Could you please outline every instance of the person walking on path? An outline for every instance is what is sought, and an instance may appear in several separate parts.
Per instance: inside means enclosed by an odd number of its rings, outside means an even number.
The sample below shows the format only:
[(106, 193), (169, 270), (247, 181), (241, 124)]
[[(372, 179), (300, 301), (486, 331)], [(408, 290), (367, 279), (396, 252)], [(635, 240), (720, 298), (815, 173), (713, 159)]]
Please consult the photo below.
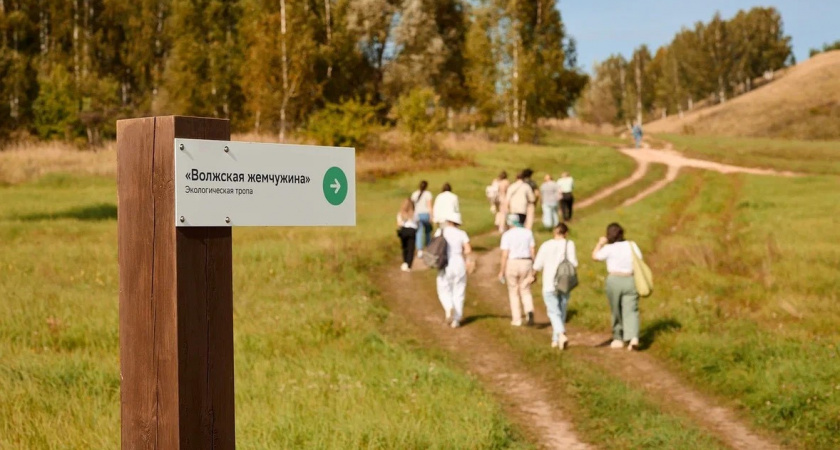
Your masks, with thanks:
[(612, 317), (612, 331), (613, 339), (609, 347), (616, 349), (623, 348), (625, 342), (629, 342), (627, 349), (632, 350), (637, 349), (639, 344), (639, 323), (638, 294), (636, 290), (633, 274), (633, 256), (631, 252), (635, 252), (638, 258), (642, 260), (642, 254), (639, 248), (633, 243), (625, 240), (623, 228), (617, 223), (610, 223), (607, 228), (605, 236), (600, 237), (592, 253), (593, 260), (605, 261), (608, 273), (605, 290), (610, 306)]
[(452, 187), (447, 181), (442, 187), (442, 192), (435, 197), (432, 212), (432, 221), (442, 227), (445, 221), (454, 214), (460, 214), (459, 201), (458, 196), (452, 192)]
[(465, 257), (472, 252), (467, 233), (459, 228), (462, 221), (460, 213), (451, 213), (444, 219), (442, 227), (439, 231), (447, 243), (447, 252), (448, 262), (445, 268), (439, 271), (436, 280), (437, 291), (439, 300), (445, 311), (445, 319), (452, 328), (458, 328), (462, 319), (467, 279), (466, 261)]
[(560, 223), (554, 229), (553, 239), (547, 241), (540, 246), (535, 259), (533, 267), (535, 271), (542, 271), (542, 294), (546, 307), (547, 312), (552, 328), (552, 336), (551, 347), (557, 347), (561, 350), (564, 350), (568, 342), (565, 329), (567, 310), (570, 294), (557, 291), (554, 283), (556, 273), (562, 261), (568, 260), (574, 267), (578, 267), (575, 243), (567, 239), (569, 230), (566, 224)]
[(510, 182), (506, 171), (502, 171), (494, 181), (497, 187), (497, 195), (495, 204), (496, 210), (494, 223), (497, 227), (499, 233), (503, 233), (506, 229), (506, 220), (507, 208), (506, 197)]
[(544, 178), (544, 182), (540, 187), (540, 196), (542, 204), (542, 221), (545, 228), (549, 230), (553, 229), (559, 222), (558, 212), (559, 198), (560, 197), (558, 185), (552, 180), (551, 175), (546, 174)]
[(529, 206), (532, 206), (536, 200), (535, 194), (531, 186), (524, 181), (524, 177), (521, 172), (517, 177), (517, 180), (507, 189), (506, 200), (508, 214), (515, 214), (519, 216), (519, 222), (524, 225), (527, 223), (527, 215), (529, 210)]
[(533, 170), (527, 168), (522, 171), (523, 176), (523, 180), (531, 189), (534, 195), (534, 200), (527, 205), (526, 212), (526, 219), (524, 223), (525, 228), (532, 230), (535, 219), (535, 206), (540, 197), (540, 192), (539, 187), (533, 179)]
[(643, 135), (642, 127), (640, 122), (636, 121), (633, 126), (631, 130), (635, 143), (635, 148), (640, 148)]
[(418, 223), (415, 217), (414, 203), (411, 198), (406, 198), (403, 203), (397, 215), (397, 223), (398, 229), (397, 233), (401, 241), (401, 245), (403, 262), (400, 269), (405, 272), (409, 272), (413, 263), (415, 247), (415, 241), (418, 229)]
[(507, 284), (513, 326), (521, 326), (523, 308), (529, 326), (533, 325), (534, 314), (533, 300), (530, 288), (534, 280), (533, 261), (535, 254), (535, 242), (533, 232), (524, 227), (519, 215), (511, 214), (508, 218), (508, 224), (512, 227), (501, 236), (501, 255), (499, 279)]
[(574, 199), (573, 192), (574, 181), (568, 172), (563, 172), (560, 178), (558, 178), (557, 183), (560, 195), (560, 206), (564, 222), (572, 221)]
[(428, 186), (428, 181), (422, 180), (419, 185), (419, 189), (413, 192), (410, 197), (413, 203), (417, 223), (416, 244), (416, 248), (419, 256), (422, 256), (422, 251), (430, 243), (432, 226), (431, 217), (433, 195), (427, 190)]

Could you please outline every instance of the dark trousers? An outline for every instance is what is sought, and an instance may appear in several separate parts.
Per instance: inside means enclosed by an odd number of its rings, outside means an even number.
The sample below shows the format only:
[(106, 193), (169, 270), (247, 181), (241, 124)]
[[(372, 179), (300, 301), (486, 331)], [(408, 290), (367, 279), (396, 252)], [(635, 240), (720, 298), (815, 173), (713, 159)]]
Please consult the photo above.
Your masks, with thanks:
[(564, 222), (572, 219), (573, 210), (574, 196), (570, 193), (563, 193), (560, 202), (561, 209)]
[(415, 244), (417, 230), (410, 228), (401, 228), (399, 234), (401, 243), (403, 260), (408, 266), (410, 268), (413, 262), (416, 243)]

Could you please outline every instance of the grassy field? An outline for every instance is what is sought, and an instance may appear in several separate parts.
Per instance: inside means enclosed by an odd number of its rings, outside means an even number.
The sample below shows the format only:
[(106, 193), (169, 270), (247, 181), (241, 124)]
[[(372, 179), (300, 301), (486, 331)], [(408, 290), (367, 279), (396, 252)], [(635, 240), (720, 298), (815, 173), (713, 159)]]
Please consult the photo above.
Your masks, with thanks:
[(810, 174), (840, 174), (840, 141), (804, 141), (777, 139), (671, 135), (658, 136), (673, 143), (675, 149), (689, 156), (749, 167), (756, 167)]
[[(568, 170), (576, 174), (581, 197), (632, 172), (633, 162), (606, 148), (567, 145), (562, 147), (501, 146), (474, 154), (475, 165), (452, 170), (370, 181), (358, 185), (358, 226), (354, 229), (263, 228), (234, 230), (234, 304), (237, 423), (238, 448), (512, 448), (529, 446), (501, 413), (501, 407), (470, 377), (455, 369), (444, 353), (418, 348), (391, 327), (382, 329), (388, 313), (370, 282), (382, 264), (399, 264), (392, 220), (399, 203), (423, 177), (435, 188), (448, 180), (462, 199), (466, 230), (474, 233), (492, 226), (482, 189), (502, 167), (511, 173), (529, 165), (539, 172)], [(119, 441), (119, 386), (116, 233), (116, 192), (113, 177), (82, 174), (50, 174), (30, 182), (0, 187), (0, 266), (5, 274), (0, 280), (0, 421), (0, 448), (117, 448)]]
[(573, 230), (584, 258), (580, 269), (584, 281), (573, 297), (574, 324), (607, 331), (608, 310), (602, 295), (604, 267), (585, 258), (608, 222), (617, 220), (627, 228), (629, 238), (639, 242), (655, 272), (656, 290), (652, 298), (642, 300), (642, 345), (671, 363), (699, 387), (729, 400), (759, 426), (778, 433), (787, 445), (804, 448), (837, 448), (840, 443), (840, 337), (837, 326), (840, 319), (838, 267), (840, 263), (840, 230), (838, 226), (840, 178), (829, 176), (782, 178), (739, 175), (728, 176), (704, 172), (685, 172), (676, 183), (631, 207), (594, 213), (574, 225)]

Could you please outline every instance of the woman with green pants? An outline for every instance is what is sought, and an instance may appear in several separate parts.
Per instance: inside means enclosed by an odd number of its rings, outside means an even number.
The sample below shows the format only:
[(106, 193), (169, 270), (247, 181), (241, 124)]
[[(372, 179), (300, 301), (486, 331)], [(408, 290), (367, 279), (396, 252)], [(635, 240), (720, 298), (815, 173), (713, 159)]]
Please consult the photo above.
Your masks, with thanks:
[(623, 228), (617, 223), (612, 223), (607, 226), (606, 236), (601, 236), (593, 251), (592, 258), (598, 261), (606, 261), (608, 276), (606, 280), (606, 291), (612, 314), (612, 329), (613, 339), (609, 347), (616, 349), (624, 348), (624, 342), (629, 342), (627, 348), (631, 351), (639, 347), (639, 325), (638, 294), (636, 290), (633, 275), (633, 251), (641, 259), (643, 255), (635, 243), (625, 241)]

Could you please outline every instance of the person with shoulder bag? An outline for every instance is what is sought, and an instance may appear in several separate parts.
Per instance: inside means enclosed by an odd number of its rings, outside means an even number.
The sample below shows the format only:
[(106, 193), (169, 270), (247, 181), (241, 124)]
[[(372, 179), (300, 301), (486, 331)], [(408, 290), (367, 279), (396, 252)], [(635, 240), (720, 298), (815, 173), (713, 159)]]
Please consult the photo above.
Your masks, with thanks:
[(640, 295), (634, 275), (634, 266), (638, 267), (642, 260), (643, 256), (638, 246), (633, 242), (626, 241), (624, 237), (624, 229), (617, 223), (612, 223), (607, 226), (606, 235), (600, 238), (592, 253), (593, 260), (605, 261), (608, 273), (605, 289), (612, 315), (612, 331), (613, 339), (609, 347), (616, 349), (624, 348), (624, 342), (628, 342), (627, 349), (632, 351), (639, 348), (639, 331), (640, 327), (638, 302)]
[(551, 347), (563, 351), (568, 344), (565, 327), (567, 309), (571, 291), (577, 284), (577, 261), (575, 243), (567, 238), (570, 228), (564, 223), (560, 223), (553, 230), (553, 239), (547, 241), (539, 247), (533, 267), (535, 271), (543, 271), (542, 293), (548, 316), (552, 326), (552, 336)]
[(439, 231), (446, 244), (446, 263), (444, 267), (438, 269), (436, 284), (439, 301), (444, 308), (445, 318), (451, 328), (458, 328), (462, 320), (467, 280), (466, 256), (472, 252), (467, 233), (459, 228), (462, 223), (461, 213), (450, 212), (444, 219), (442, 226)]

